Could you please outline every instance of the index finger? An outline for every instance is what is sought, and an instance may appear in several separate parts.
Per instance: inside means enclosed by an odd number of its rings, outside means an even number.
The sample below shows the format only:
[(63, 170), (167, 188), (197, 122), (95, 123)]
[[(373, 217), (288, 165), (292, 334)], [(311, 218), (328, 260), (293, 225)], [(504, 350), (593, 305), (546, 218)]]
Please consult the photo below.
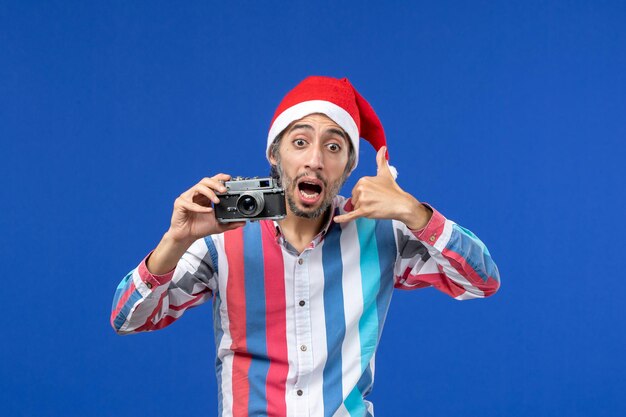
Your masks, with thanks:
[(348, 213), (336, 216), (332, 219), (337, 223), (344, 223), (364, 216), (360, 209), (355, 210)]
[(216, 175), (210, 178), (217, 180), (218, 181), (227, 181), (231, 179), (231, 175), (222, 173), (220, 173)]
[(220, 178), (230, 177), (223, 174), (219, 174), (211, 178), (204, 178), (198, 183), (211, 189), (222, 193), (227, 191), (226, 187), (225, 187), (223, 182), (227, 180), (222, 179)]

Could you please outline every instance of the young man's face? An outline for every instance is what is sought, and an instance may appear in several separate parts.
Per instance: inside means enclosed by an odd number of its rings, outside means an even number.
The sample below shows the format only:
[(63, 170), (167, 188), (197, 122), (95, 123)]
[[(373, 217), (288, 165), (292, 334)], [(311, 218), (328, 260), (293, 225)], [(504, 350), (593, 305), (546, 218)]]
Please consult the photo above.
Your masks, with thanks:
[(278, 167), (290, 211), (297, 216), (308, 218), (316, 218), (323, 214), (330, 205), (334, 196), (338, 193), (346, 178), (349, 170), (345, 168), (349, 159), (350, 142), (346, 133), (334, 122), (325, 115), (317, 114), (312, 114), (292, 123), (283, 134), (277, 154), (270, 157), (270, 162)]

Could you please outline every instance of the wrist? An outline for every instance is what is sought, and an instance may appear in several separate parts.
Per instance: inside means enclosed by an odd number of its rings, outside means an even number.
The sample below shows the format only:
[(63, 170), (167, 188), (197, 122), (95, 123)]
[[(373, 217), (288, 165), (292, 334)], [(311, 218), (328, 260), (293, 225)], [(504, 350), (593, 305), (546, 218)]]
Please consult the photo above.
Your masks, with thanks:
[(193, 240), (185, 239), (177, 239), (168, 231), (163, 236), (159, 244), (148, 258), (146, 264), (148, 271), (154, 275), (162, 275), (171, 272), (176, 266), (178, 262), (189, 247), (193, 244)]
[(418, 230), (423, 229), (427, 225), (431, 218), (433, 213), (431, 209), (427, 206), (421, 203), (416, 199), (410, 195), (410, 202), (407, 206), (408, 208), (407, 212), (404, 217), (401, 221), (411, 230)]
[(162, 243), (170, 247), (184, 247), (185, 251), (196, 239), (188, 237), (181, 237), (170, 229), (162, 236)]

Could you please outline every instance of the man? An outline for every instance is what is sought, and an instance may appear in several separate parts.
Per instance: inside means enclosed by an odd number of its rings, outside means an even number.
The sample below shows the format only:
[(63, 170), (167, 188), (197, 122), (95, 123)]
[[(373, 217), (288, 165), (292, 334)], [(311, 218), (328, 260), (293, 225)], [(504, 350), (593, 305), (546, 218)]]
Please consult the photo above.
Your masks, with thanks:
[[(211, 204), (220, 202), (216, 192), (225, 192), (222, 182), (231, 178), (223, 173), (200, 181), (176, 200), (169, 230), (153, 252), (122, 280), (115, 295), (111, 323), (120, 335), (163, 328), (179, 318), (185, 310), (213, 298), (214, 322), (217, 349), (216, 368), (220, 416), (358, 416), (373, 415), (373, 405), (365, 399), (373, 384), (374, 358), (393, 288), (412, 289), (432, 286), (458, 299), (480, 298), (493, 294), (499, 287), (499, 273), (485, 245), (473, 234), (401, 189), (395, 181), (395, 170), (387, 164), (385, 138), (382, 126), (374, 111), (346, 79), (308, 77), (284, 97), (272, 121), (267, 143), (267, 157), (284, 184), (288, 213), (284, 220), (221, 224), (216, 221)], [(336, 194), (357, 163), (360, 136), (377, 148), (378, 175), (359, 179), (349, 200)]]

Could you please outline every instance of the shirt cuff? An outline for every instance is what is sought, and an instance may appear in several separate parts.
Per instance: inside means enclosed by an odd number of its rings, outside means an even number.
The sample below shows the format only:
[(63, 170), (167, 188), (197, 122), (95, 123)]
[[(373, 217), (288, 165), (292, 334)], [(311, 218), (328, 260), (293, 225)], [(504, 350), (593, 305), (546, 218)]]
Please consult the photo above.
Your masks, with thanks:
[(422, 203), (432, 210), (432, 215), (429, 221), (426, 226), (421, 229), (417, 230), (410, 230), (419, 240), (432, 246), (434, 246), (438, 238), (443, 234), (446, 218), (430, 205), (426, 203)]
[(172, 279), (174, 274), (175, 268), (169, 272), (165, 274), (161, 275), (155, 275), (150, 272), (147, 267), (147, 260), (153, 252), (150, 252), (143, 260), (140, 264), (138, 268), (138, 272), (141, 279), (146, 285), (149, 289), (169, 283)]

